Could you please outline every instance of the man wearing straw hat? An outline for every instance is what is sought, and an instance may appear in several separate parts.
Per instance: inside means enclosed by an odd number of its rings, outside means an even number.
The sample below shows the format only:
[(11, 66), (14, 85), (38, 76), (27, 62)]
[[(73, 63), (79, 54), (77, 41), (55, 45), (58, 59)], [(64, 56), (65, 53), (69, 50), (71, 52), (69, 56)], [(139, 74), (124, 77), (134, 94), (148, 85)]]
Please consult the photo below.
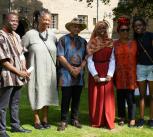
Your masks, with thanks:
[(62, 92), (61, 111), (61, 121), (57, 129), (59, 131), (65, 130), (67, 126), (67, 114), (68, 116), (70, 101), (71, 103), (71, 125), (76, 126), (74, 127), (80, 128), (82, 127), (78, 120), (78, 112), (80, 100), (81, 93), (83, 85), (83, 73), (86, 62), (85, 56), (86, 54), (86, 45), (87, 43), (85, 39), (77, 35), (86, 28), (86, 24), (82, 23), (82, 20), (78, 18), (74, 18), (71, 22), (66, 23), (65, 27), (70, 33), (61, 37), (58, 44), (57, 49), (57, 57), (60, 64), (59, 73), (59, 84), (61, 87)]

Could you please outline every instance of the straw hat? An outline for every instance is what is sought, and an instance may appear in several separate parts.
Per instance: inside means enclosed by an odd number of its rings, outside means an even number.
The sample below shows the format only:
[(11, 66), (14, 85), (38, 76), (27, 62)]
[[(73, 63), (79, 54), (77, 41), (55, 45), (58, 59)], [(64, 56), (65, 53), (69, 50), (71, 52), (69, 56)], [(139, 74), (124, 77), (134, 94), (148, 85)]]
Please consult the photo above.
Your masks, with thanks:
[(86, 24), (83, 23), (82, 19), (77, 18), (73, 18), (71, 22), (66, 23), (65, 26), (68, 31), (70, 31), (70, 27), (74, 24), (75, 24), (79, 25), (80, 29), (81, 32), (83, 30), (87, 27)]

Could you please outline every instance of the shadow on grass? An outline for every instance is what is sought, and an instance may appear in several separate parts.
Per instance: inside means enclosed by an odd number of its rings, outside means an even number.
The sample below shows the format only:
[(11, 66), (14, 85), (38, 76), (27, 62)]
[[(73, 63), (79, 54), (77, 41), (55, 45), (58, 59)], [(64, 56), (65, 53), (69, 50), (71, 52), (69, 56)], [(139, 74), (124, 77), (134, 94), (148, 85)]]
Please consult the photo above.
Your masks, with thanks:
[[(33, 112), (30, 105), (28, 98), (27, 87), (24, 87), (21, 92), (22, 92), (20, 102), (20, 108), (19, 115), (21, 123), (21, 125), (29, 125), (33, 126), (34, 125), (33, 120)], [(89, 125), (88, 110), (88, 104), (87, 89), (83, 89), (83, 90), (80, 103), (80, 110), (79, 108), (80, 112), (79, 117), (81, 124), (85, 125)], [(52, 125), (57, 126), (60, 121), (60, 105), (58, 106), (50, 106), (49, 109), (48, 118), (48, 122)], [(7, 121), (8, 125), (10, 125), (9, 122), (10, 124), (9, 120), (10, 122), (9, 115), (9, 111), (7, 114)], [(59, 101), (61, 101), (61, 94), (59, 91)], [(8, 131), (10, 130), (8, 127)]]
[[(20, 104), (20, 112), (19, 117), (20, 115), (21, 124), (26, 125), (28, 124), (29, 125), (33, 126), (33, 113), (29, 103), (27, 89), (25, 86), (22, 90), (22, 92)], [(80, 103), (80, 107), (79, 109), (80, 113), (79, 115), (79, 119), (82, 125), (90, 125), (89, 121), (88, 106), (88, 95), (87, 88), (84, 88), (82, 92)], [(48, 119), (50, 124), (53, 125), (57, 126), (60, 121), (60, 105), (58, 106), (50, 106), (49, 108)], [(149, 111), (148, 107), (149, 105), (148, 100), (149, 100), (147, 96), (146, 98), (147, 103), (146, 107), (147, 106), (145, 110), (145, 119), (148, 119), (148, 115)], [(136, 119), (140, 118), (139, 117), (138, 104), (139, 97), (137, 95), (136, 100), (137, 104)], [(9, 113), (7, 113), (7, 122), (9, 126)], [(61, 101), (61, 93), (59, 90), (59, 101)], [(115, 122), (117, 122), (118, 117), (117, 116)], [(117, 115), (117, 108), (116, 110), (116, 117)], [(69, 114), (69, 119), (70, 117), (70, 112)]]

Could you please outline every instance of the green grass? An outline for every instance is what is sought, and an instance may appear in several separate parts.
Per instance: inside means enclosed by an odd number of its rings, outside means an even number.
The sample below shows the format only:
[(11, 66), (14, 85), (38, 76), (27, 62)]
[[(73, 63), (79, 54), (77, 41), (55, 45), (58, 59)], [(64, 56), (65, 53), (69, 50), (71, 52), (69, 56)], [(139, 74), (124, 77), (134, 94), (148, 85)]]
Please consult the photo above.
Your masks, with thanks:
[[(93, 128), (89, 126), (88, 107), (88, 102), (87, 89), (84, 89), (81, 97), (80, 112), (80, 120), (83, 126), (83, 128), (82, 129), (78, 129), (69, 125), (68, 124), (68, 128), (64, 131), (62, 132), (58, 132), (57, 129), (57, 123), (59, 122), (60, 118), (60, 107), (55, 107), (51, 106), (49, 110), (49, 124), (50, 122), (52, 126), (50, 129), (44, 130), (35, 130), (33, 127), (33, 116), (32, 111), (29, 104), (27, 96), (27, 91), (25, 87), (22, 92), (22, 94), (20, 106), (20, 119), (22, 124), (24, 128), (31, 129), (32, 131), (32, 133), (25, 133), (27, 134), (21, 133), (12, 133), (11, 134), (10, 129), (9, 125), (7, 128), (8, 134), (12, 137), (153, 137), (153, 129), (149, 128), (146, 124), (143, 129), (132, 128), (128, 128), (128, 126), (126, 125), (122, 127), (119, 127), (116, 123), (116, 128), (110, 131), (111, 130), (100, 128)], [(146, 111), (145, 118), (148, 119), (148, 111)], [(7, 120), (8, 126), (9, 124), (9, 114)]]

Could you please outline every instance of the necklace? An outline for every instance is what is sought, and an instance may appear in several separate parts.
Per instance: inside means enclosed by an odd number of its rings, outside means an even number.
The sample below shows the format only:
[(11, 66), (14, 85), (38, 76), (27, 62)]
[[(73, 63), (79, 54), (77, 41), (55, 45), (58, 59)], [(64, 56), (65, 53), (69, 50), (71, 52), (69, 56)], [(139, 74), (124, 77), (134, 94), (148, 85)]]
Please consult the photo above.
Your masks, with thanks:
[(46, 31), (46, 36), (44, 38), (40, 32), (39, 33), (39, 37), (44, 41), (46, 41), (48, 38), (48, 31)]

